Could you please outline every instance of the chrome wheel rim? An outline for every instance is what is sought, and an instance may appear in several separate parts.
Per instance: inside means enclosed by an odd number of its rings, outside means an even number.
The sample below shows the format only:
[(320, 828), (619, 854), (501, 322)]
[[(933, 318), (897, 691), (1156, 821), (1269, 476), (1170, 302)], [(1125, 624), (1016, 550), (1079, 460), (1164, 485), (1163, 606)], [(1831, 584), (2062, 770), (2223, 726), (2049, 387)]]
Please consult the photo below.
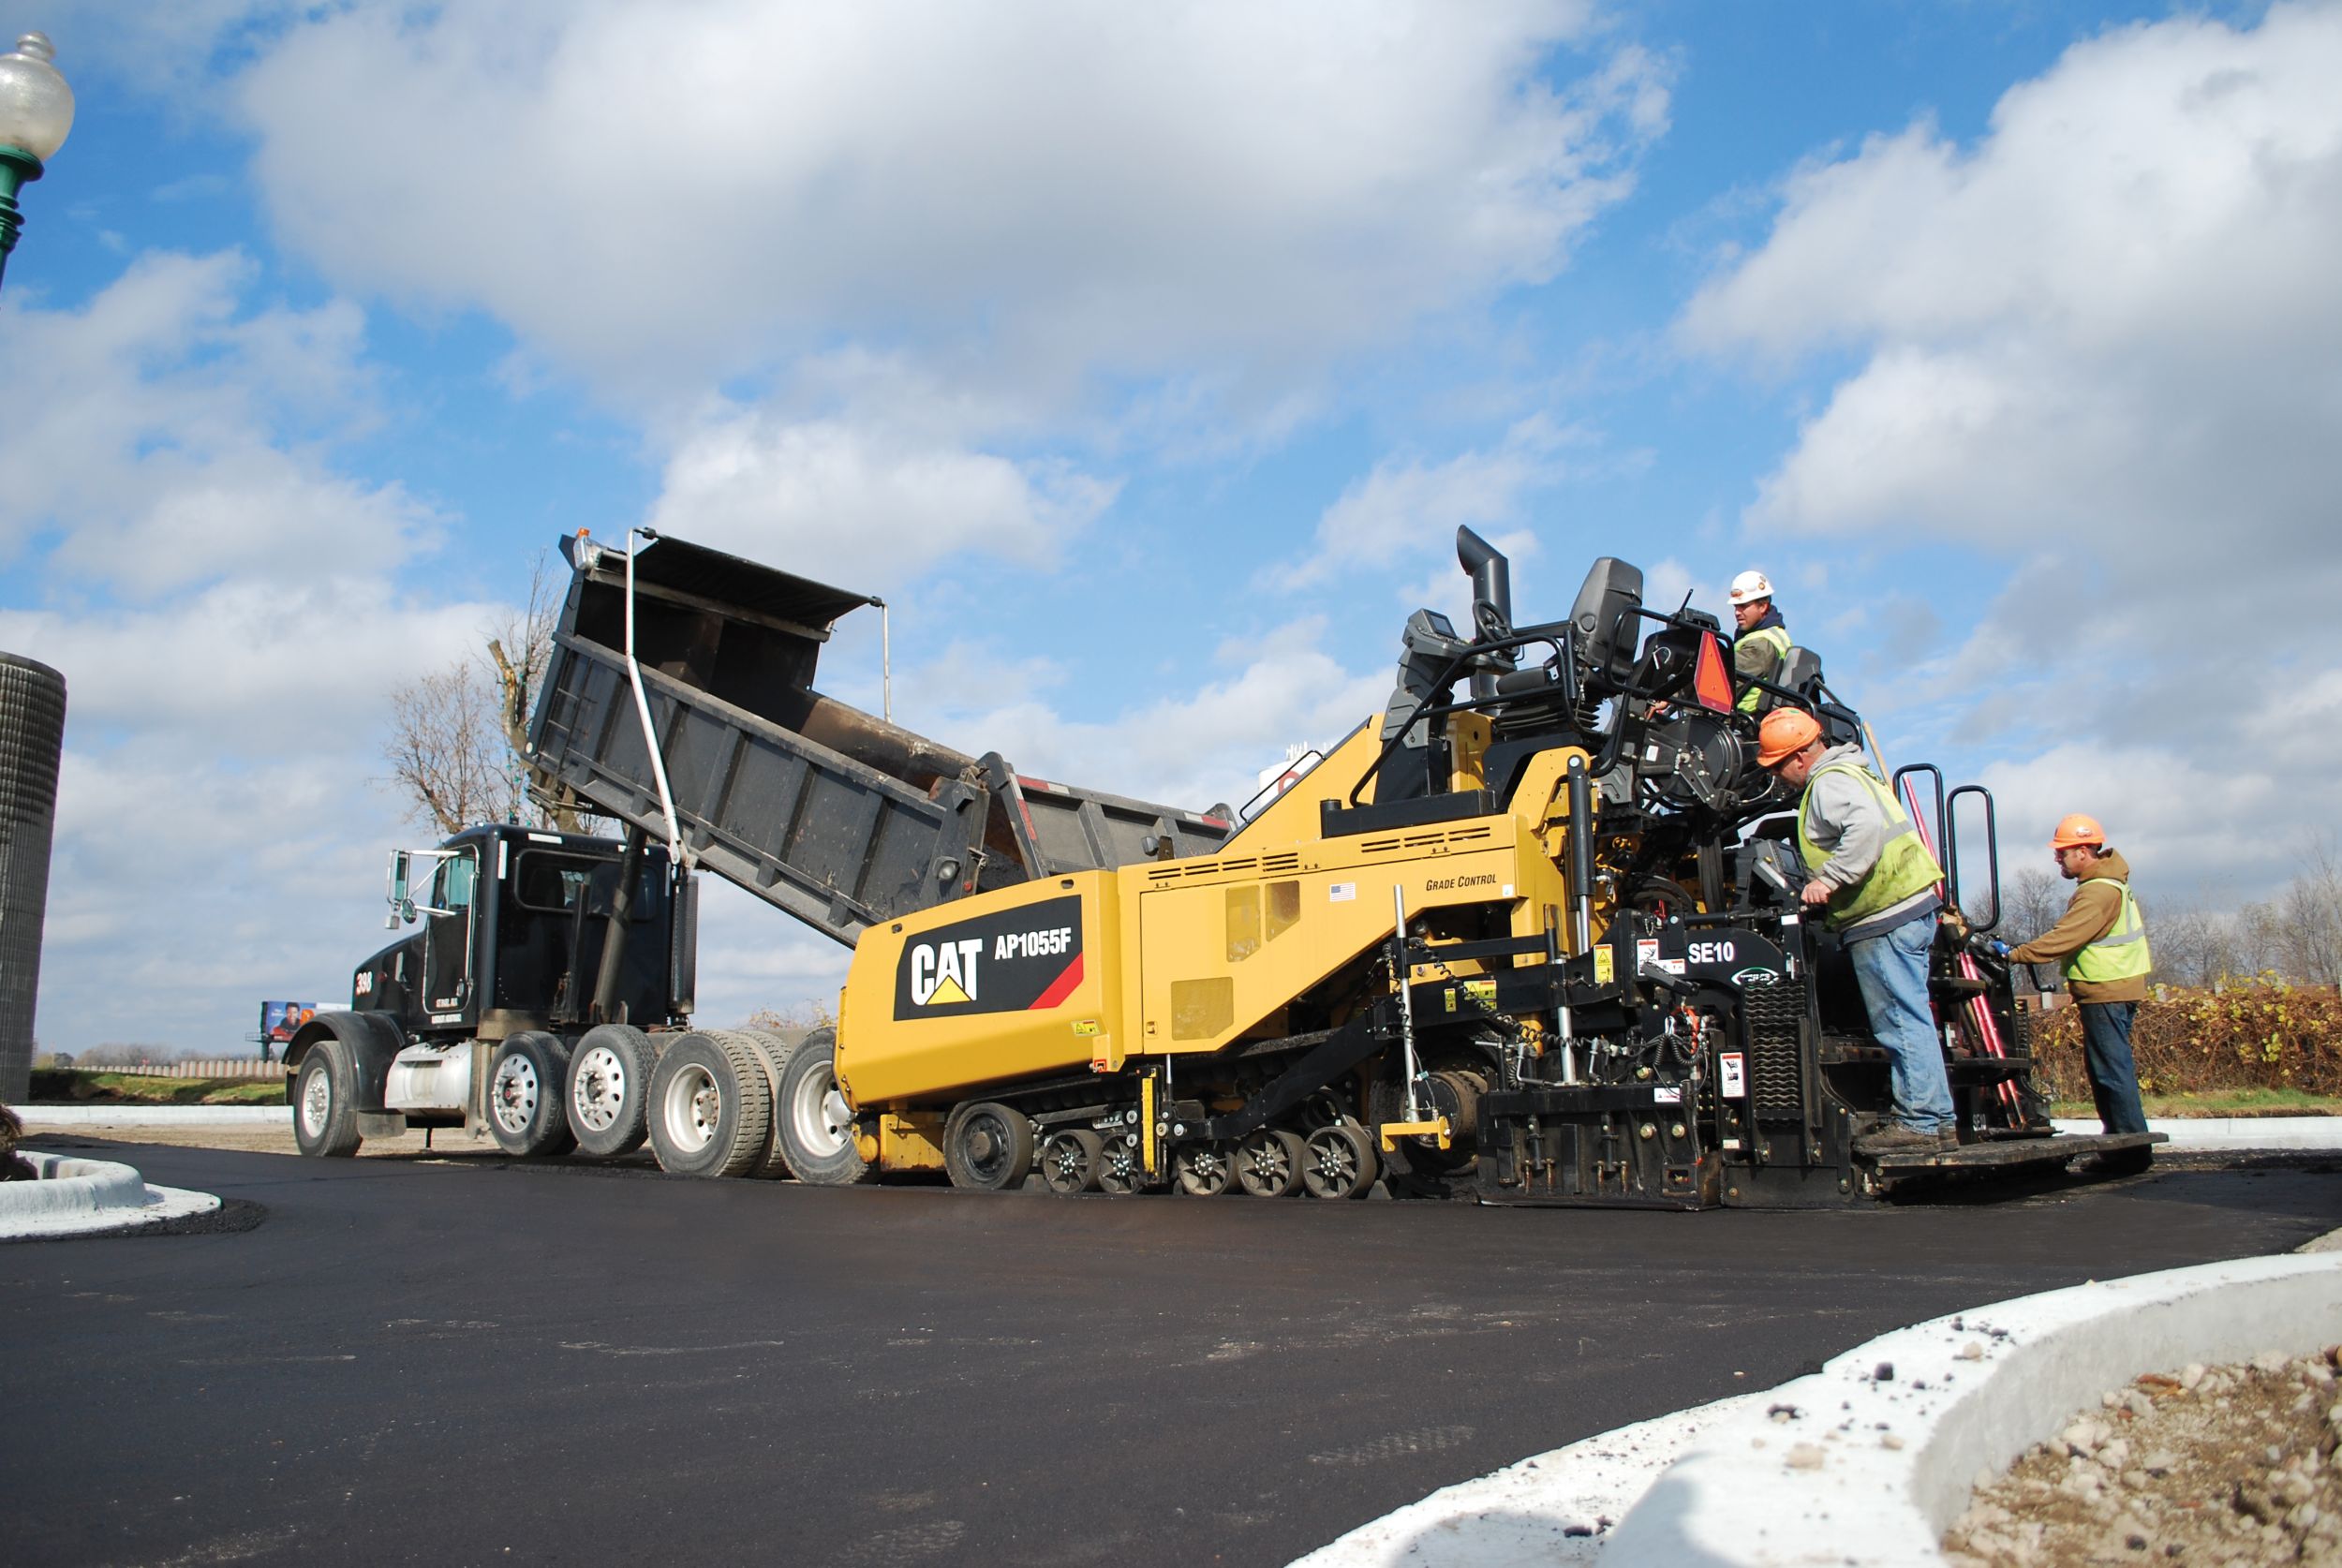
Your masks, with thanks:
[(304, 1084), (301, 1101), (301, 1112), (304, 1130), (312, 1139), (322, 1137), (332, 1111), (332, 1092), (329, 1069), (319, 1067), (308, 1071)]
[(499, 1129), (511, 1135), (525, 1133), (534, 1122), (542, 1088), (534, 1063), (518, 1052), (506, 1056), (496, 1070), (490, 1096), (491, 1112)]
[(612, 1047), (597, 1045), (579, 1056), (571, 1102), (580, 1126), (597, 1133), (607, 1131), (618, 1118), (628, 1087), (629, 1065)]
[(823, 1159), (837, 1154), (847, 1146), (853, 1117), (829, 1072), (809, 1072), (795, 1083), (787, 1111), (793, 1142), (803, 1151)]
[(662, 1117), (669, 1144), (680, 1153), (697, 1153), (713, 1142), (721, 1112), (721, 1093), (710, 1070), (692, 1062), (680, 1068), (669, 1082), (662, 1102)]

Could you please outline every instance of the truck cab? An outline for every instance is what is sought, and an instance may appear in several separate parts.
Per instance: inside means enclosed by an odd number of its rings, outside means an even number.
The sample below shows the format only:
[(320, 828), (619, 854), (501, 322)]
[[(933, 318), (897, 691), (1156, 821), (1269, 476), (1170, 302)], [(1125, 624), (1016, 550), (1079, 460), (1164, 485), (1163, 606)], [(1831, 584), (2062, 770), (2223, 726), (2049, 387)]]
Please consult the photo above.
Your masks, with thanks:
[(665, 1021), (691, 990), (689, 941), (677, 942), (676, 897), (663, 848), (647, 847), (633, 880), (615, 996), (604, 1018), (590, 1018), (607, 927), (625, 857), (619, 841), (503, 825), (468, 828), (432, 850), (392, 851), (387, 877), (388, 925), (413, 925), (417, 928), (362, 962), (352, 976), (351, 1007), (388, 1013), (416, 1038), (499, 1038), (521, 1029), (571, 1029), (594, 1021)]
[(692, 1005), (696, 898), (691, 879), (676, 875), (665, 851), (636, 835), (629, 841), (495, 823), (464, 830), (432, 849), (392, 851), (385, 881), (386, 926), (413, 928), (355, 967), (348, 1012), (321, 1013), (300, 1029), (287, 1048), (288, 1091), (304, 1153), (353, 1153), (362, 1137), (394, 1135), (411, 1127), (484, 1129), (513, 1153), (542, 1153), (570, 1133), (565, 1103), (569, 1063), (585, 1037), (612, 1029), (620, 1058), (643, 1057), (645, 1030), (669, 1030), (686, 1022)]

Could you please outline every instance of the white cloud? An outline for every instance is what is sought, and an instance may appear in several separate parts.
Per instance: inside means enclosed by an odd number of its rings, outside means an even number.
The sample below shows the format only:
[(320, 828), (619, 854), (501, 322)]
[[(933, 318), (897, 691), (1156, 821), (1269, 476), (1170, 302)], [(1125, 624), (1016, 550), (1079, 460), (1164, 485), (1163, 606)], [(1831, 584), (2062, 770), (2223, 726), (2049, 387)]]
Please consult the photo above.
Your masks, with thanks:
[(1294, 567), (1266, 570), (1263, 578), (1293, 587), (1308, 586), (1341, 572), (1384, 567), (1430, 544), (1445, 551), (1460, 526), (1470, 526), (1485, 537), (1501, 525), (1519, 521), (1527, 496), (1559, 483), (1567, 475), (1564, 453), (1589, 441), (1582, 432), (1563, 428), (1540, 413), (1517, 422), (1492, 448), (1464, 451), (1443, 462), (1430, 463), (1418, 457), (1388, 457), (1354, 483), (1320, 516), (1312, 555)]
[(716, 419), (689, 435), (669, 460), (651, 524), (659, 529), (837, 584), (889, 591), (952, 555), (975, 552), (1044, 567), (1110, 504), (1119, 485), (1054, 458), (1016, 460), (840, 419), (792, 421), (769, 412), (745, 412)]
[(1063, 0), (977, 7), (712, 0), (689, 7), (594, 0), (553, 8), (514, 4), (338, 10), (289, 30), (244, 79), (243, 109), (259, 143), (254, 164), (279, 231), (344, 284), (488, 309), (556, 359), (622, 388), (687, 385), (843, 341), (911, 347), (957, 381), (1077, 392), (1094, 377), (1236, 376), (1267, 403), (1348, 349), (1401, 336), (1421, 318), (1554, 274), (1589, 219), (1628, 189), (1636, 155), (1667, 124), (1666, 68), (1632, 47), (1608, 52), (1558, 86), (1545, 73), (1563, 47), (1597, 44), (1587, 0), (1520, 0), (1462, 7), (1427, 4), (1097, 7)]
[(1772, 235), (1691, 302), (1680, 330), (1694, 348), (1785, 357), (1851, 343), (1870, 356), (1811, 422), (1750, 513), (1759, 529), (1828, 534), (1941, 526), (2000, 548), (2086, 543), (2146, 574), (2196, 553), (2205, 537), (2271, 548), (2312, 547), (2328, 537), (2342, 417), (2342, 300), (2330, 276), (2342, 230), (2342, 7), (2278, 5), (2249, 31), (2195, 18), (2122, 29), (2076, 46), (2050, 72), (2006, 94), (1977, 147), (1957, 147), (1923, 124), (1791, 176)]
[[(1910, 734), (2037, 758), (1994, 768), (2018, 819), (2079, 809), (2136, 821), (2148, 864), (2243, 893), (2289, 875), (2271, 829), (2326, 794), (2341, 756), (2295, 700), (2331, 663), (2323, 624), (2342, 585), (2332, 509), (2342, 489), (2342, 294), (2331, 277), (2342, 229), (2342, 7), (2278, 4), (2249, 28), (2193, 17), (2112, 30), (2072, 47), (2050, 71), (2006, 93), (1976, 144), (1955, 145), (1925, 122), (1791, 174), (1771, 236), (1708, 284), (1677, 323), (1686, 347), (1784, 366), (1851, 348), (1859, 358), (1760, 488), (1745, 520), (1758, 537), (1801, 536), (1842, 554), (1963, 542), (2013, 564), (1995, 603), (1964, 614), (1939, 579), (1924, 584), (1934, 611), (1968, 632), (1951, 651), (1878, 676), (1864, 699)], [(1920, 658), (1936, 640), (1924, 627), (1901, 652)], [(2275, 699), (2281, 722), (2255, 717)]]
[(254, 270), (238, 253), (144, 256), (80, 310), (48, 311), (0, 303), (0, 324), (10, 343), (11, 417), (0, 423), (0, 465), (11, 477), (0, 493), (0, 561), (53, 538), (55, 560), (72, 577), (143, 597), (232, 575), (273, 582), (389, 569), (430, 536), (439, 519), (398, 484), (366, 484), (334, 471), (318, 449), (328, 436), (358, 427), (369, 417), (360, 312), (339, 300), (310, 310), (240, 310)]

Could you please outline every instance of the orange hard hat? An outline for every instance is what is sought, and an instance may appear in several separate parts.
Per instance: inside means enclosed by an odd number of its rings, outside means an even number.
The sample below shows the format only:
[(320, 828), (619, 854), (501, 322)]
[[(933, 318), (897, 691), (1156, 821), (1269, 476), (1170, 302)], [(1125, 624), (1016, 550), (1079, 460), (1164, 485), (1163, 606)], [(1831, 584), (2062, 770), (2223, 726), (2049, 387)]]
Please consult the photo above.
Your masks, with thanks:
[(1774, 768), (1821, 736), (1821, 729), (1816, 719), (1808, 712), (1794, 708), (1778, 708), (1766, 716), (1760, 724), (1757, 761), (1765, 768)]
[(2059, 851), (2082, 845), (2102, 846), (2105, 840), (2104, 830), (2097, 820), (2084, 814), (2075, 813), (2064, 817), (2058, 823), (2049, 846), (2053, 850)]

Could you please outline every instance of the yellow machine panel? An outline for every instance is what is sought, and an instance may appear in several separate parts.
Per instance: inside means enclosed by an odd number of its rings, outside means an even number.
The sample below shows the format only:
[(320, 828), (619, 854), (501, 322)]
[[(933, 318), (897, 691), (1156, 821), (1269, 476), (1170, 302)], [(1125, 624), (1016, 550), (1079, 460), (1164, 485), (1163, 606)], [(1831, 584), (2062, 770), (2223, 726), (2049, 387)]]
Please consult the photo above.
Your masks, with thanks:
[(1394, 887), (1403, 892), (1409, 916), (1442, 906), (1513, 901), (1517, 934), (1542, 930), (1547, 909), (1563, 903), (1562, 880), (1525, 823), (1502, 814), (1401, 832), (1316, 842), (1258, 856), (1229, 856), (1124, 869), (1120, 874), (1135, 895), (1139, 928), (1138, 1040), (1128, 1048), (1151, 1055), (1215, 1051), (1243, 1035), (1357, 955), (1387, 939), (1394, 921)]
[(839, 1084), (857, 1108), (948, 1103), (971, 1086), (1089, 1068), (1100, 1051), (1110, 1049), (1120, 997), (1119, 926), (1119, 892), (1112, 874), (1095, 871), (1041, 880), (956, 901), (866, 932), (857, 946), (841, 1000), (837, 1062)]

